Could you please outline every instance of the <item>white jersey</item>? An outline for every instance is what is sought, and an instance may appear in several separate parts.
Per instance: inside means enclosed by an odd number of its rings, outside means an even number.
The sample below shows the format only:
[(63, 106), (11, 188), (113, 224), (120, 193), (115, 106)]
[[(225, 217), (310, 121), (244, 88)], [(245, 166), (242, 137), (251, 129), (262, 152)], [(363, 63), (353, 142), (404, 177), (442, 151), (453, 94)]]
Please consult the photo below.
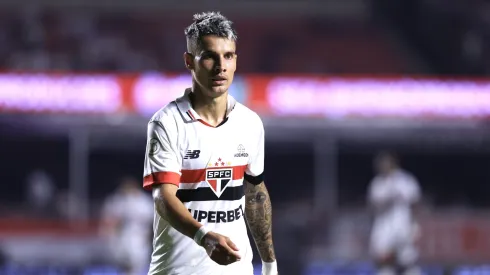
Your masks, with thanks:
[(143, 271), (148, 261), (151, 250), (149, 240), (153, 216), (154, 206), (151, 196), (141, 191), (140, 192), (129, 194), (117, 194), (109, 198), (104, 205), (104, 216), (110, 219), (114, 219), (118, 221), (116, 234), (111, 236), (109, 240), (111, 254), (117, 262), (129, 264), (138, 271)]
[(211, 230), (229, 237), (237, 246), (242, 257), (240, 261), (227, 266), (220, 266), (210, 259), (203, 248), (198, 245), (190, 238), (177, 231), (155, 211), (154, 218), (154, 247), (149, 274), (179, 274), (186, 275), (197, 274), (201, 275), (212, 274), (253, 274), (252, 261), (252, 252), (244, 218), (244, 192), (243, 179), (261, 179), (264, 167), (264, 129), (260, 116), (235, 100), (228, 94), (227, 114), (224, 121), (217, 127), (213, 127), (203, 121), (192, 108), (189, 98), (190, 88), (183, 96), (170, 103), (155, 114), (148, 124), (148, 138), (144, 174), (144, 188), (151, 189), (154, 184), (166, 183), (178, 185), (177, 196), (184, 204), (195, 219), (206, 226)]
[(378, 210), (376, 214), (371, 234), (371, 252), (375, 255), (384, 255), (387, 253), (394, 252), (399, 262), (408, 262), (413, 260), (416, 256), (416, 252), (413, 244), (415, 237), (417, 226), (413, 220), (411, 206), (420, 199), (420, 190), (418, 182), (412, 175), (405, 171), (401, 170), (396, 170), (388, 175), (375, 177), (371, 183), (369, 189), (369, 200), (371, 204), (377, 206)]
[(104, 216), (117, 220), (121, 223), (118, 231), (118, 235), (124, 238), (128, 237), (133, 238), (140, 238), (141, 233), (148, 229), (151, 224), (154, 207), (152, 197), (142, 192), (141, 193), (127, 194), (117, 194), (109, 198), (106, 202), (104, 212)]
[(412, 222), (412, 215), (411, 206), (420, 199), (420, 190), (418, 182), (412, 175), (405, 171), (398, 169), (385, 176), (377, 175), (370, 184), (369, 195), (369, 201), (374, 205), (379, 205), (389, 201), (394, 201), (394, 203), (388, 205), (388, 207), (378, 212), (375, 218), (376, 222), (399, 223), (408, 224)]

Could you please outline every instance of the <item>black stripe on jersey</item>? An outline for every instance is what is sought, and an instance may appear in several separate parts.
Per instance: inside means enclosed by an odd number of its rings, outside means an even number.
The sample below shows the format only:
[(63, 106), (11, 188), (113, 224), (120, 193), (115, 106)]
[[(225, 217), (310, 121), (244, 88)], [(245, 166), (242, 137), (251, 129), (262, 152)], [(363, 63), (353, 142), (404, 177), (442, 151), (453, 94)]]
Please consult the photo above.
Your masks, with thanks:
[(188, 110), (186, 113), (192, 121), (193, 120), (194, 120), (192, 116), (190, 114)]
[(221, 126), (228, 121), (228, 117), (227, 117), (225, 118), (224, 118), (222, 122), (218, 125), (217, 124), (216, 128)]
[(228, 187), (224, 190), (220, 197), (217, 197), (215, 193), (213, 192), (211, 188), (206, 187), (194, 189), (179, 189), (176, 195), (182, 202), (201, 201), (212, 201), (219, 200), (230, 201), (237, 200), (241, 199), (244, 195), (244, 189), (243, 185), (239, 185), (241, 186)]
[(253, 185), (257, 185), (263, 182), (264, 180), (264, 173), (261, 174), (257, 176), (252, 176), (245, 173), (244, 176), (244, 180), (245, 180)]

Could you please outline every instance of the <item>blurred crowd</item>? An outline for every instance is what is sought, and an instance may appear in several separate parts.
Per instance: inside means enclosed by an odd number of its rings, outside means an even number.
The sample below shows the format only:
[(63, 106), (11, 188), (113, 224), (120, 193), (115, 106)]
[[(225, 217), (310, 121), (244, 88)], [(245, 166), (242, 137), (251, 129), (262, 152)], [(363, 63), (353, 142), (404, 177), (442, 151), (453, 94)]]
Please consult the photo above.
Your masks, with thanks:
[(373, 1), (376, 11), (384, 15), (389, 20), (384, 23), (394, 27), (404, 34), (406, 43), (417, 49), (422, 59), (429, 61), (434, 73), (441, 74), (486, 75), (490, 74), (490, 2), (486, 0), (474, 0), (470, 1), (456, 0), (447, 1), (409, 0), (392, 1), (388, 0)]
[[(0, 67), (5, 69), (27, 71), (63, 70), (74, 71), (114, 72), (159, 71), (180, 72), (184, 70), (182, 55), (186, 47), (183, 31), (191, 18), (191, 14), (180, 15), (165, 13), (137, 12), (96, 12), (83, 10), (48, 10), (31, 7), (21, 11), (9, 12), (4, 11), (0, 18), (0, 23), (2, 44), (0, 50)], [(239, 36), (240, 72), (267, 73), (295, 72), (336, 73), (350, 72), (354, 68), (359, 72), (401, 72), (410, 70), (399, 51), (382, 30), (364, 22), (338, 23), (319, 18), (286, 17), (262, 18), (242, 18), (238, 16), (234, 20)]]
[[(448, 5), (444, 2), (424, 1), (400, 1), (373, 1), (373, 11), (370, 20), (339, 20), (317, 17), (247, 17), (231, 14), (239, 34), (240, 73), (253, 73), (414, 73), (427, 72), (479, 74), (489, 72), (490, 26), (488, 19), (489, 8), (487, 1), (472, 1), (472, 5), (465, 5), (465, 9), (460, 9), (457, 0)], [(55, 70), (106, 72), (166, 71), (183, 72), (182, 54), (185, 49), (184, 29), (192, 14), (182, 13), (139, 11), (130, 12), (122, 11), (115, 12), (78, 9), (44, 9), (32, 6), (19, 10), (0, 10), (0, 68), (7, 70), (34, 71)], [(454, 22), (458, 22), (457, 28), (452, 27)]]

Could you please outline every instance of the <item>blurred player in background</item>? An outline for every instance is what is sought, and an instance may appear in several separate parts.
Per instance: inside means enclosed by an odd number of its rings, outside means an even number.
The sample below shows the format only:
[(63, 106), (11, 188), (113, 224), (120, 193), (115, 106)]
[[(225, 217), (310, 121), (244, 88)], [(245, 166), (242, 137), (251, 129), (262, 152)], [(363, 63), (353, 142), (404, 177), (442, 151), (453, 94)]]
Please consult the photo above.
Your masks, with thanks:
[(247, 221), (262, 260), (262, 275), (278, 275), (271, 230), (271, 203), (264, 181), (264, 129), (261, 119), (257, 114), (235, 100), (227, 91), (233, 80), (237, 60), (236, 47), (236, 33), (228, 19), (215, 11), (194, 15), (194, 21), (185, 31), (187, 42), (187, 50), (184, 55), (185, 65), (192, 75), (192, 87), (183, 91), (183, 96), (170, 103), (157, 112), (150, 121), (148, 127), (148, 139), (144, 172), (144, 187), (153, 192), (156, 209), (154, 227), (154, 245), (149, 274), (197, 275), (253, 275), (252, 259), (253, 253), (247, 233)]
[(103, 236), (107, 238), (111, 255), (118, 266), (123, 270), (125, 275), (141, 275), (148, 270), (148, 263), (151, 253), (151, 232), (154, 207), (152, 197), (141, 190), (139, 182), (133, 178), (124, 178), (115, 193), (106, 199), (103, 208), (101, 230)]
[(418, 226), (413, 215), (413, 208), (419, 201), (421, 196), (419, 184), (414, 176), (400, 168), (397, 156), (391, 152), (381, 152), (375, 159), (374, 164), (377, 174), (370, 184), (368, 198), (369, 203), (374, 211), (374, 222), (371, 234), (370, 247), (371, 253), (377, 266), (379, 275), (405, 274), (412, 275), (420, 274), (420, 270), (416, 265), (418, 254), (415, 244), (419, 234)]

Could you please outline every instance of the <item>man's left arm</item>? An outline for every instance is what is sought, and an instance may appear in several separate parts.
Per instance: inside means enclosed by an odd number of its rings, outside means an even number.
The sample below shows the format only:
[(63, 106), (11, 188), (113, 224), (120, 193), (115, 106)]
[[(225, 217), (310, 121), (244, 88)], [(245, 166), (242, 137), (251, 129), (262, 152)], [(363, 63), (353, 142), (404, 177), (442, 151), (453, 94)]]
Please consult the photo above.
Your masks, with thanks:
[(245, 213), (249, 228), (251, 232), (262, 260), (265, 263), (275, 262), (276, 258), (275, 256), (272, 237), (272, 210), (271, 201), (266, 187), (263, 181), (258, 186), (245, 181), (245, 202), (246, 200), (245, 209)]
[(411, 183), (411, 192), (408, 193), (410, 193), (409, 200), (411, 204), (410, 206), (412, 210), (412, 218), (414, 229), (414, 236), (416, 240), (419, 240), (421, 234), (420, 229), (419, 220), (422, 213), (422, 191), (420, 185), (420, 184), (413, 174), (410, 178), (409, 182)]
[(253, 148), (255, 149), (251, 154), (244, 177), (245, 193), (245, 217), (253, 237), (262, 260), (262, 275), (278, 275), (277, 264), (273, 246), (272, 233), (272, 210), (270, 197), (264, 182), (264, 149), (265, 145), (264, 136), (265, 136), (263, 124), (259, 117), (257, 116), (257, 132), (252, 136), (256, 137), (256, 144)]

